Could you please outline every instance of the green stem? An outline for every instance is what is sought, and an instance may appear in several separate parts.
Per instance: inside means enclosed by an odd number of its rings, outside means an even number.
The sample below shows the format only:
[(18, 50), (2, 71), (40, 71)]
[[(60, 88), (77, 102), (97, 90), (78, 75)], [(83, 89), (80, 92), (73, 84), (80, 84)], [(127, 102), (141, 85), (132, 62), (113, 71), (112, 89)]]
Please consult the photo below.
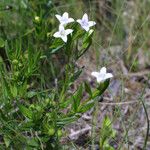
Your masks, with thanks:
[(141, 100), (142, 104), (144, 109), (147, 121), (147, 130), (145, 139), (144, 143), (143, 150), (146, 150), (147, 143), (149, 134), (149, 119), (146, 107), (142, 99)]
[(92, 150), (95, 150), (95, 143), (96, 131), (95, 133), (97, 120), (98, 112), (98, 101), (95, 101), (94, 110), (93, 118), (92, 123), (93, 127), (92, 125)]

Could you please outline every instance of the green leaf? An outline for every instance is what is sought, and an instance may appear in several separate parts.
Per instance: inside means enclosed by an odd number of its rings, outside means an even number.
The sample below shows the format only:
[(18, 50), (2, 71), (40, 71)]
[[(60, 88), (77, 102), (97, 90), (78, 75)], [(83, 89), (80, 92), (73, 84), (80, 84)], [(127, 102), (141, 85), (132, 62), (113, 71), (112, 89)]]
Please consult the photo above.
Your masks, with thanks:
[(11, 142), (11, 141), (8, 137), (4, 135), (4, 142), (7, 148), (8, 148)]
[(71, 97), (67, 98), (69, 99), (64, 99), (66, 100), (61, 103), (60, 104), (60, 108), (64, 109), (64, 108), (68, 107), (68, 105), (72, 103), (73, 98)]
[(37, 95), (37, 92), (33, 91), (29, 91), (27, 94), (27, 98), (32, 98)]
[(35, 147), (39, 147), (39, 143), (37, 139), (36, 138), (32, 138), (28, 140), (27, 139), (27, 144), (30, 146)]
[(20, 130), (22, 131), (31, 129), (35, 124), (31, 121), (27, 122), (23, 122), (19, 127)]
[(85, 33), (85, 31), (81, 29), (80, 25), (76, 24), (75, 25), (74, 30), (73, 34), (74, 33), (72, 37), (73, 42), (74, 41), (79, 39), (83, 37)]
[(50, 48), (50, 53), (52, 54), (57, 52), (57, 51), (62, 49), (65, 44), (64, 43), (61, 39), (55, 39), (52, 44), (49, 48)]
[(16, 86), (14, 85), (15, 86), (11, 86), (10, 90), (11, 90), (12, 95), (14, 98), (18, 96), (17, 95), (18, 91)]
[(22, 105), (17, 106), (19, 107), (19, 109), (24, 116), (25, 117), (30, 118), (28, 119), (32, 119), (32, 111), (24, 106)]
[(27, 0), (21, 0), (21, 4), (20, 2), (22, 8), (27, 9)]
[(42, 55), (41, 54), (40, 59), (46, 59), (48, 57), (46, 55)]
[(78, 79), (82, 72), (82, 69), (80, 69), (74, 73), (70, 80), (70, 82), (73, 82)]
[(29, 34), (33, 33), (35, 30), (35, 28), (31, 28), (33, 29), (27, 29), (27, 30), (23, 36), (27, 36)]
[(92, 97), (94, 98), (98, 96), (101, 96), (105, 91), (108, 87), (109, 85), (109, 79), (104, 82), (100, 83), (97, 89), (98, 90), (95, 90)]
[(109, 139), (115, 137), (115, 131), (112, 127), (112, 123), (109, 117), (107, 116), (103, 119), (102, 128), (100, 130), (100, 135), (101, 135), (99, 140), (100, 142), (99, 141), (100, 145), (100, 149), (108, 149), (108, 150), (113, 148), (109, 145)]
[(69, 124), (73, 122), (77, 119), (77, 116), (73, 115), (69, 117), (67, 117), (61, 118), (57, 120), (57, 125), (62, 126)]
[(50, 53), (52, 54), (57, 52), (57, 51), (61, 50), (61, 47), (62, 49), (64, 45), (60, 45), (62, 46), (58, 46), (57, 48), (52, 49)]
[(1, 37), (0, 39), (0, 46), (1, 48), (5, 46), (5, 42)]
[(7, 81), (6, 78), (7, 73), (5, 76), (5, 71), (4, 70), (0, 65), (0, 70), (1, 80), (3, 87), (2, 85), (2, 90), (4, 94), (4, 96), (8, 98), (9, 96), (9, 98), (13, 98), (12, 93), (10, 90), (11, 85), (8, 83), (8, 79)]
[(73, 100), (72, 107), (74, 111), (75, 112), (79, 111), (78, 110), (79, 105), (80, 107), (80, 103), (82, 99), (83, 95), (83, 88), (82, 83), (81, 85), (77, 91), (75, 95), (73, 95), (72, 99), (73, 97)]
[(79, 50), (78, 58), (79, 58), (88, 50), (92, 43), (92, 37), (93, 33), (89, 34), (89, 33), (90, 32), (86, 33), (84, 37), (83, 42), (81, 49), (82, 50)]
[(94, 106), (94, 102), (96, 101), (92, 100), (90, 101), (89, 101), (85, 104), (80, 107), (78, 112), (80, 113), (84, 113), (89, 110)]
[[(79, 112), (82, 113), (86, 112), (87, 111), (93, 107), (96, 100), (99, 100), (95, 98), (99, 96), (101, 96), (107, 88), (109, 85), (109, 80), (107, 80), (103, 83), (100, 83), (97, 89), (93, 92), (92, 91), (92, 96), (89, 97), (91, 98), (89, 98), (83, 102), (79, 109)], [(86, 90), (91, 90), (89, 89), (88, 89)]]
[(86, 82), (84, 83), (85, 89), (85, 90), (92, 98), (92, 91), (89, 84)]
[(111, 124), (111, 119), (110, 121), (109, 117), (106, 116), (103, 121), (103, 126), (110, 126)]

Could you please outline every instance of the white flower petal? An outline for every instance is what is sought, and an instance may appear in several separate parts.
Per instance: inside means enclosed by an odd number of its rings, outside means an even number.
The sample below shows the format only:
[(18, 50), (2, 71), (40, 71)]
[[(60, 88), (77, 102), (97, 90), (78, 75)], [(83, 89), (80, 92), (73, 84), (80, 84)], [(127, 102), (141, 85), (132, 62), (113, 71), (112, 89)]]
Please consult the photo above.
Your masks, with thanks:
[(97, 22), (91, 21), (87, 22), (89, 23), (89, 27), (91, 27), (97, 24), (95, 23)]
[(60, 32), (56, 32), (56, 34), (55, 32), (53, 36), (57, 38), (60, 37), (61, 37)]
[(62, 38), (62, 39), (66, 44), (67, 40), (67, 36), (65, 35), (60, 37)]
[(106, 73), (106, 67), (102, 67), (100, 71), (101, 72), (92, 72), (91, 75), (95, 77), (96, 77), (98, 83), (105, 81), (105, 80), (113, 77), (114, 76), (110, 73)]
[(83, 21), (88, 22), (88, 15), (85, 13), (82, 18)]
[(80, 25), (82, 21), (83, 20), (79, 19), (77, 21)]
[(73, 18), (69, 18), (68, 21), (69, 22), (67, 23), (74, 22), (74, 19)]
[(65, 30), (63, 25), (61, 23), (59, 26), (59, 31), (64, 31)]
[(106, 74), (106, 67), (102, 67), (100, 71), (100, 74)]
[(104, 81), (106, 79), (101, 78), (97, 78), (97, 82), (99, 83)]
[(88, 15), (85, 13), (82, 18), (83, 19), (78, 19), (77, 21), (81, 26), (82, 28), (88, 32), (90, 29), (90, 27), (94, 26), (96, 23), (93, 21), (88, 21)]
[(89, 29), (89, 26), (83, 26), (81, 27), (87, 31), (89, 31), (90, 27)]
[(105, 75), (105, 79), (108, 79), (113, 77), (114, 76), (110, 73), (108, 73)]
[(97, 78), (99, 77), (99, 72), (92, 72), (91, 75)]
[(63, 18), (67, 18), (68, 20), (68, 13), (66, 11), (63, 15)]
[(65, 31), (66, 35), (67, 35), (73, 32), (73, 30), (71, 29), (66, 29)]
[(62, 17), (59, 15), (55, 15), (58, 20), (61, 21)]

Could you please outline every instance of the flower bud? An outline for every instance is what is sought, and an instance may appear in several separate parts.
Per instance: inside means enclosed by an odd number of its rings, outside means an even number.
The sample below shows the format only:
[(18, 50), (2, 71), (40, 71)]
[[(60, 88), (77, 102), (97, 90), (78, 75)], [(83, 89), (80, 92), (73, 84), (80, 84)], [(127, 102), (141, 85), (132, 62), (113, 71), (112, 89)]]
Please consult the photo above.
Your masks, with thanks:
[(57, 131), (58, 137), (60, 137), (62, 136), (62, 131), (60, 129)]
[(15, 59), (11, 62), (15, 65), (18, 64), (18, 60), (16, 59)]
[(36, 23), (39, 23), (40, 21), (40, 17), (39, 16), (35, 16), (35, 18), (34, 18)]
[(54, 128), (50, 128), (48, 131), (48, 133), (50, 136), (54, 135), (55, 131)]

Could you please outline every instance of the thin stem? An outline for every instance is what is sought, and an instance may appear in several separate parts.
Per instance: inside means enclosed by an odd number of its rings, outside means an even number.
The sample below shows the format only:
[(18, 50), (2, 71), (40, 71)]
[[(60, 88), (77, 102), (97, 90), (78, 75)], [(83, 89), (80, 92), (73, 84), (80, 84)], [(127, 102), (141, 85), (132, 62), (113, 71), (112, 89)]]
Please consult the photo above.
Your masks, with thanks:
[(142, 104), (144, 109), (147, 121), (147, 129), (146, 136), (144, 141), (143, 150), (146, 150), (147, 143), (149, 134), (149, 119), (147, 110), (143, 100), (141, 99)]
[(95, 133), (97, 120), (98, 112), (98, 101), (95, 101), (94, 110), (94, 112), (92, 122), (92, 126), (93, 124), (92, 129), (92, 150), (95, 150), (95, 143), (96, 131)]

